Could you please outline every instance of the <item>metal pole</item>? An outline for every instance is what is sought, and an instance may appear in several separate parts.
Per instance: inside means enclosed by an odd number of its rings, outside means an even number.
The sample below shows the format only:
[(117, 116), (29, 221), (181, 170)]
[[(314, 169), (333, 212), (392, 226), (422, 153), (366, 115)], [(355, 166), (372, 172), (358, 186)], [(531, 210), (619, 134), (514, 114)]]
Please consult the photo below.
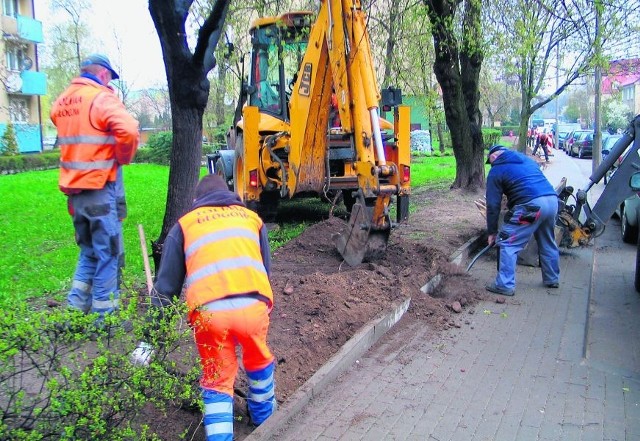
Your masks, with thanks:
[[(555, 130), (553, 134), (554, 145), (556, 149), (559, 149), (559, 100), (556, 95), (555, 102)], [(559, 67), (560, 62), (559, 51), (559, 43), (556, 47), (556, 92), (559, 87), (559, 71), (560, 65)]]
[(601, 124), (601, 68), (600, 66), (602, 50), (601, 31), (600, 23), (602, 11), (602, 5), (601, 0), (595, 0), (594, 5), (596, 10), (595, 19), (595, 46), (596, 60), (594, 84), (594, 93), (595, 97), (594, 104), (594, 133), (592, 151), (592, 172), (595, 172), (601, 162), (601, 143), (602, 139)]

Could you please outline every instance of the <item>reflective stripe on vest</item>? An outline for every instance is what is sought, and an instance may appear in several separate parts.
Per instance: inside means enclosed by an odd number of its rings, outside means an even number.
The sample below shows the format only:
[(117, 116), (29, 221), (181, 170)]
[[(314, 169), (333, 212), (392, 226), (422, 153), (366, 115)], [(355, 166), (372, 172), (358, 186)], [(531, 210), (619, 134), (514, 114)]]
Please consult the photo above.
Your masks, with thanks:
[(258, 233), (263, 223), (256, 213), (242, 206), (231, 206), (227, 207), (202, 207), (189, 212), (179, 220), (184, 236), (185, 259), (187, 272), (186, 284), (186, 300), (191, 311), (205, 304), (225, 297), (256, 292), (267, 298), (272, 302), (273, 296), (267, 273), (263, 263)]
[(108, 160), (106, 161), (78, 162), (71, 162), (61, 161), (60, 166), (66, 169), (71, 170), (92, 170), (96, 169), (101, 170), (110, 170), (113, 166), (116, 160)]
[(80, 135), (76, 136), (58, 137), (58, 146), (77, 144), (85, 144), (116, 145), (116, 141), (114, 136), (108, 135), (98, 135), (90, 136)]

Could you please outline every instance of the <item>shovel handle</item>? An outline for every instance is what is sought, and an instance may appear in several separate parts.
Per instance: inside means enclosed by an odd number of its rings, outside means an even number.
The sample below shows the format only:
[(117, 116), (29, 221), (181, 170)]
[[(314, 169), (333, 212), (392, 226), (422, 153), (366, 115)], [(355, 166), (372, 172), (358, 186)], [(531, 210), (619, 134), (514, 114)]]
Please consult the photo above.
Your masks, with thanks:
[(144, 264), (144, 268), (146, 277), (147, 287), (148, 293), (151, 294), (153, 285), (147, 249), (145, 236), (142, 224), (138, 224), (138, 227), (143, 258)]

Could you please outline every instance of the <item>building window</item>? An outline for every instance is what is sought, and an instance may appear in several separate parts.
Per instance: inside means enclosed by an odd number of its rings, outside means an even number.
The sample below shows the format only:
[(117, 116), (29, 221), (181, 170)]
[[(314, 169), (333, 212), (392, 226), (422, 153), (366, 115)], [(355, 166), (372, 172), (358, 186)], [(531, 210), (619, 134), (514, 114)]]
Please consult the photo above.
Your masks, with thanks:
[(622, 90), (622, 99), (625, 100), (629, 100), (633, 98), (633, 87), (624, 87)]
[(6, 50), (6, 65), (8, 70), (13, 71), (21, 71), (24, 65), (25, 56), (25, 52), (21, 47), (11, 45), (7, 45)]
[(19, 13), (19, 0), (3, 0), (3, 11), (4, 15), (13, 17), (17, 17)]
[(28, 103), (26, 98), (9, 97), (9, 114), (11, 122), (16, 123), (29, 123), (29, 108)]

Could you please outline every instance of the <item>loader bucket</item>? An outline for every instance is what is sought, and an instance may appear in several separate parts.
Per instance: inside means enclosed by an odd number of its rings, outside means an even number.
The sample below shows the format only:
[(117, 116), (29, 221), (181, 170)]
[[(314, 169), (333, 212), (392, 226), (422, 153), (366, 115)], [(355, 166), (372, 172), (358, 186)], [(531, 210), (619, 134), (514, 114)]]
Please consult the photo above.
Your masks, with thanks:
[(333, 236), (334, 242), (339, 252), (346, 262), (351, 266), (356, 266), (365, 261), (377, 260), (384, 256), (390, 232), (390, 228), (379, 230), (373, 229), (369, 209), (360, 202), (356, 202), (353, 206), (348, 224), (342, 232), (338, 233)]

